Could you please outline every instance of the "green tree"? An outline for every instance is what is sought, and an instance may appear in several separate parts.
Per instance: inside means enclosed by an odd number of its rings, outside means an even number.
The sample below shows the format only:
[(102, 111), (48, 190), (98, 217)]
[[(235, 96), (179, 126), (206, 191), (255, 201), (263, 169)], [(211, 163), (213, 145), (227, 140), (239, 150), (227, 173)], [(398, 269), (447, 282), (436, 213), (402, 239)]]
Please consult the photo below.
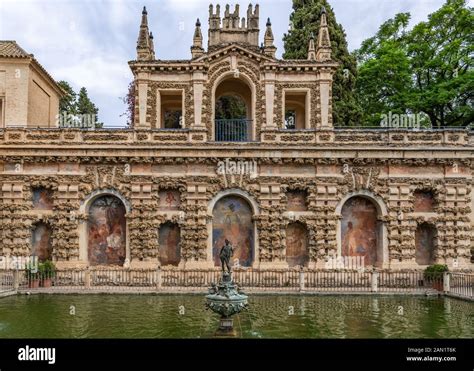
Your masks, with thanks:
[(365, 125), (378, 126), (381, 120), (381, 115), (391, 113), (405, 114), (411, 87), (411, 72), (406, 43), (407, 33), (406, 29), (410, 18), (409, 13), (400, 13), (383, 24), (375, 36), (364, 41), (355, 54), (359, 63), (359, 68), (356, 89), (360, 105), (364, 113), (363, 121)]
[(216, 100), (215, 115), (215, 119), (246, 119), (247, 111), (245, 101), (239, 96), (229, 95), (225, 95)]
[(410, 102), (411, 109), (425, 112), (430, 118), (433, 125), (440, 126), (463, 126), (474, 122), (474, 8), (468, 7), (465, 0), (448, 0), (440, 9), (429, 15), (428, 21), (417, 24), (409, 34), (408, 45), (408, 53), (411, 63), (413, 78), (413, 90)]
[(95, 115), (96, 122), (94, 127), (103, 127), (103, 124), (98, 122), (98, 109), (94, 103), (90, 99), (88, 95), (86, 87), (82, 87), (79, 92), (77, 100), (76, 109), (77, 114), (84, 115)]
[(66, 113), (67, 114), (76, 114), (76, 103), (77, 95), (69, 83), (63, 80), (58, 82), (58, 85), (63, 89), (66, 94), (60, 99), (59, 106), (59, 110), (60, 114)]
[(382, 114), (395, 113), (424, 113), (428, 115), (433, 126), (463, 126), (474, 122), (474, 110), (473, 106), (474, 96), (473, 27), (474, 21), (473, 8), (468, 7), (465, 0), (448, 0), (440, 9), (429, 15), (428, 21), (419, 23), (411, 30), (406, 30), (410, 16), (408, 13), (398, 14), (383, 24), (375, 36), (364, 41), (356, 54), (359, 65), (359, 73), (357, 81), (357, 91), (360, 104), (365, 115), (364, 120), (371, 124), (377, 124)]
[(66, 93), (60, 100), (59, 105), (59, 111), (60, 115), (73, 115), (73, 116), (86, 114), (91, 115), (95, 115), (96, 120), (95, 125), (96, 128), (100, 128), (103, 127), (103, 123), (98, 123), (98, 109), (94, 103), (90, 99), (87, 92), (87, 89), (84, 87), (81, 88), (78, 95), (67, 81), (59, 81), (58, 84)]
[(355, 96), (355, 84), (357, 73), (357, 67), (355, 57), (349, 53), (344, 29), (341, 25), (337, 23), (334, 12), (326, 0), (293, 0), (293, 11), (290, 17), (290, 28), (288, 33), (284, 35), (283, 41), (285, 50), (283, 56), (284, 59), (307, 59), (308, 43), (312, 32), (315, 36), (315, 40), (317, 40), (320, 22), (321, 11), (324, 5), (327, 12), (327, 17), (332, 49), (332, 59), (340, 64), (340, 65), (334, 77), (333, 88), (333, 123), (337, 126), (348, 126), (359, 125), (361, 116), (362, 115)]

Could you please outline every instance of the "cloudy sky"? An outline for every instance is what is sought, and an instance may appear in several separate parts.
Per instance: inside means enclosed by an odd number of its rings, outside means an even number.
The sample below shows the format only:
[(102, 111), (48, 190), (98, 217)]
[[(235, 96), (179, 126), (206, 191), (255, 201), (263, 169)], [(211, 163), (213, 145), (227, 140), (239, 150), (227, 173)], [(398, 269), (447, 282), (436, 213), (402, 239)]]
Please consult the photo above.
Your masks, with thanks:
[[(28, 52), (34, 54), (37, 59), (52, 75), (56, 80), (68, 80), (76, 91), (85, 85), (93, 101), (99, 106), (99, 118), (108, 126), (124, 126), (125, 118), (120, 116), (126, 109), (120, 98), (126, 95), (127, 87), (132, 78), (127, 62), (135, 58), (135, 49), (143, 4), (148, 8), (149, 26), (155, 37), (155, 51), (158, 59), (190, 59), (190, 49), (196, 18), (200, 18), (203, 25), (204, 42), (207, 43), (207, 29), (208, 7), (211, 2), (225, 5), (225, 1), (198, 0), (0, 0), (0, 40), (15, 40)], [(425, 19), (443, 4), (445, 0), (329, 0), (335, 12), (338, 22), (342, 24), (346, 32), (350, 50), (357, 49), (362, 41), (375, 33), (381, 23), (400, 12), (410, 12), (412, 25)], [(260, 30), (264, 29), (267, 17), (271, 18), (277, 48), (277, 56), (281, 57), (283, 47), (281, 39), (288, 28), (292, 0), (260, 0)], [(228, 1), (231, 6), (236, 3), (241, 4), (241, 13), (247, 9), (248, 1)]]

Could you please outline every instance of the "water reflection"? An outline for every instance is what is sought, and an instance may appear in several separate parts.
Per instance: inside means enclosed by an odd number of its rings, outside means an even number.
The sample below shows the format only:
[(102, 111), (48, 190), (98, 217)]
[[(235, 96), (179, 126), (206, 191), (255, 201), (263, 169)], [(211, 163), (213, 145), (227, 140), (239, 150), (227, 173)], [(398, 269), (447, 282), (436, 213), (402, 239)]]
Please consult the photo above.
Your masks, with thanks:
[[(473, 303), (448, 298), (361, 296), (300, 296), (254, 295), (249, 297), (250, 309), (235, 318), (235, 327), (241, 337), (250, 338), (463, 338), (473, 338), (474, 332)], [(198, 295), (33, 295), (8, 297), (0, 299), (0, 337), (9, 338), (16, 337), (91, 338), (202, 338), (211, 337), (218, 324), (218, 317), (204, 309), (204, 298)], [(70, 313), (73, 305), (75, 314)]]

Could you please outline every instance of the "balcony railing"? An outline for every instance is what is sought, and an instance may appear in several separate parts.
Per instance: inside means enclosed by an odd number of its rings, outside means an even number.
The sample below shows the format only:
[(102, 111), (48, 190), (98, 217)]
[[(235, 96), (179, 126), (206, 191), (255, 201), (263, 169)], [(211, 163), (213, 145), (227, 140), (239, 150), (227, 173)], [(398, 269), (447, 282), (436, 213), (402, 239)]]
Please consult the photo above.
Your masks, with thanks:
[(242, 119), (219, 119), (215, 121), (215, 141), (236, 142), (245, 142), (249, 141), (250, 135), (249, 136), (252, 120)]

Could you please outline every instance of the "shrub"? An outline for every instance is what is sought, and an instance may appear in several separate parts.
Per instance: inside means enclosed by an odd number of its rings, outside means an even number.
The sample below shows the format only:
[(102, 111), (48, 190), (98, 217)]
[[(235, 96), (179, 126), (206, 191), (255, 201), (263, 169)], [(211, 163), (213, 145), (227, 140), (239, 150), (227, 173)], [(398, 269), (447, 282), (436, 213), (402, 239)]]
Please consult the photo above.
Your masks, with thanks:
[(427, 267), (424, 272), (424, 278), (429, 281), (435, 280), (444, 278), (443, 277), (443, 273), (448, 271), (448, 269), (447, 265), (438, 264), (434, 264)]

